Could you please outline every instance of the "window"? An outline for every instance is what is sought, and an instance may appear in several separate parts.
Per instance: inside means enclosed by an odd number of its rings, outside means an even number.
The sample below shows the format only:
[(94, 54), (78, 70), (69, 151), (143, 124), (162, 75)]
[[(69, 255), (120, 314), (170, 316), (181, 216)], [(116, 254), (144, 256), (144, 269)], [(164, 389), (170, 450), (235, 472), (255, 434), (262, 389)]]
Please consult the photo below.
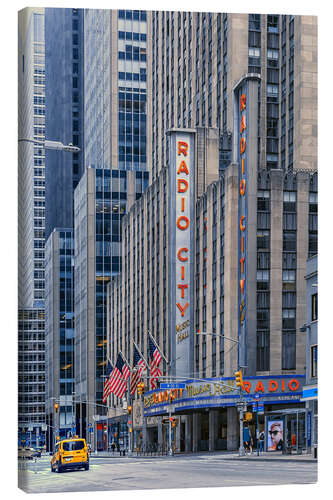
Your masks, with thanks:
[(270, 192), (268, 191), (258, 191), (257, 198), (257, 207), (258, 211), (269, 211), (270, 205)]
[(257, 48), (249, 47), (248, 52), (249, 57), (260, 57), (260, 48)]
[(296, 369), (296, 331), (282, 331), (282, 369), (285, 370)]
[(312, 378), (316, 378), (318, 376), (317, 371), (317, 345), (313, 345), (310, 349), (311, 349), (311, 376)]
[(257, 371), (265, 371), (269, 370), (269, 343), (270, 339), (269, 335), (269, 331), (262, 331), (257, 333)]
[(316, 293), (314, 294), (312, 294), (311, 301), (311, 321), (317, 321), (318, 319), (318, 294)]
[(285, 191), (283, 194), (283, 210), (286, 212), (296, 212), (296, 192), (289, 191)]
[(296, 251), (297, 243), (296, 231), (284, 231), (283, 234), (283, 251)]
[(257, 250), (269, 250), (270, 246), (269, 230), (264, 230), (262, 231), (257, 231)]
[(274, 97), (278, 95), (278, 85), (269, 85), (271, 84), (267, 85), (267, 94), (268, 96), (272, 96)]

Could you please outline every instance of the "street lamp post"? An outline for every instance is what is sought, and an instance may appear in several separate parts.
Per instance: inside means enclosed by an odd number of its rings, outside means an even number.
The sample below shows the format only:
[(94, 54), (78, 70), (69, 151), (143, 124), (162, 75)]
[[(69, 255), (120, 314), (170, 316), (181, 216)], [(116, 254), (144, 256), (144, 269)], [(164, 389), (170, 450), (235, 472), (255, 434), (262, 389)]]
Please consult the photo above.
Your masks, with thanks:
[(64, 145), (61, 141), (57, 141), (47, 140), (42, 141), (36, 140), (29, 138), (20, 138), (19, 137), (18, 142), (25, 142), (43, 146), (45, 149), (62, 151), (69, 152), (73, 153), (80, 152), (80, 148), (70, 143), (68, 145)]

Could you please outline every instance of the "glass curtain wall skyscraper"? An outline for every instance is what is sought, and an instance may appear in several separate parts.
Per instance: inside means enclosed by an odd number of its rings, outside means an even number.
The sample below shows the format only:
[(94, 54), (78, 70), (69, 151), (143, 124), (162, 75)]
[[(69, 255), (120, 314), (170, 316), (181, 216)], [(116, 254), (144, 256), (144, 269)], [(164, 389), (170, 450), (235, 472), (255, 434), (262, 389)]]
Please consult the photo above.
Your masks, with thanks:
[(83, 9), (55, 8), (45, 8), (45, 47), (46, 57), (45, 61), (46, 81), (46, 137), (51, 140), (61, 141), (64, 145), (70, 143), (81, 148), (80, 152), (70, 153), (62, 151), (46, 150), (46, 171), (45, 180), (46, 204), (45, 237), (48, 238), (54, 228), (59, 227), (73, 228), (73, 198), (74, 190), (83, 172), (83, 131), (84, 127), (83, 106)]
[(104, 10), (86, 9), (84, 18), (85, 62), (85, 139), (84, 146), (86, 166), (93, 165), (97, 168), (120, 168), (128, 170), (145, 170), (150, 167), (147, 163), (148, 154), (147, 149), (147, 118), (148, 114), (147, 107), (147, 14), (143, 11)]

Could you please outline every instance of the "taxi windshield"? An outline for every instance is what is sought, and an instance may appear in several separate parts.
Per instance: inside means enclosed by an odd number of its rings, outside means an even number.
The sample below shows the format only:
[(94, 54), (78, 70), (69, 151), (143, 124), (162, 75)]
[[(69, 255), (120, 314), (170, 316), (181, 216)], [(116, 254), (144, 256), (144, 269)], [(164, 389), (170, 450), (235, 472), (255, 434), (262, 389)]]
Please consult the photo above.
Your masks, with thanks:
[(78, 441), (74, 441), (64, 442), (63, 445), (63, 450), (65, 451), (69, 451), (82, 450), (84, 447), (84, 441), (82, 440)]

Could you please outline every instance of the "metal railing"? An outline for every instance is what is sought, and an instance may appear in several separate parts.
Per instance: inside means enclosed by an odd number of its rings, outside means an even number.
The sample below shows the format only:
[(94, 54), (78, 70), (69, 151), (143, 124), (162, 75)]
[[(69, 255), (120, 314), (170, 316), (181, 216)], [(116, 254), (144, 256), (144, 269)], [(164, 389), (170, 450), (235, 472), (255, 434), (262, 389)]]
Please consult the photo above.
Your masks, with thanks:
[(141, 445), (137, 447), (136, 447), (135, 451), (137, 456), (160, 456), (167, 455), (168, 453), (168, 446), (165, 444), (149, 444), (147, 445)]

